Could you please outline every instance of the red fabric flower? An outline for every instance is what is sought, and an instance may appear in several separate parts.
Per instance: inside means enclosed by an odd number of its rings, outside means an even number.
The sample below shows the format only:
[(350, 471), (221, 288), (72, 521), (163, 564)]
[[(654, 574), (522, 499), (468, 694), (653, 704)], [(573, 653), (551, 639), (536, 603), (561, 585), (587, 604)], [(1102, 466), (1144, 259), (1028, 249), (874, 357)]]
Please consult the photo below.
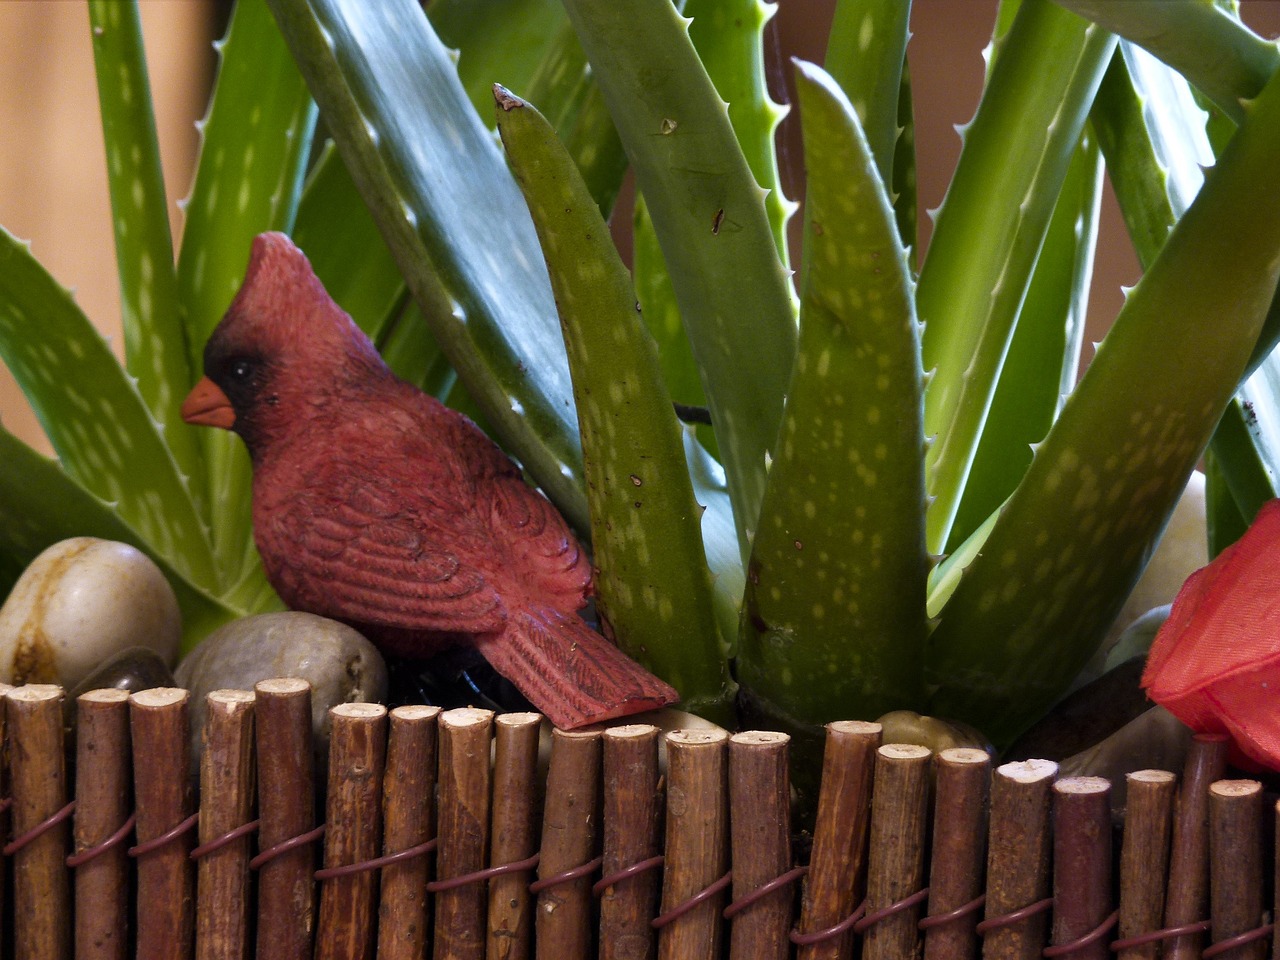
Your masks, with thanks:
[(1237, 758), (1280, 771), (1280, 561), (1280, 501), (1275, 499), (1264, 506), (1245, 535), (1185, 582), (1152, 645), (1141, 683), (1151, 697), (1196, 731), (1228, 733), (1233, 739)]

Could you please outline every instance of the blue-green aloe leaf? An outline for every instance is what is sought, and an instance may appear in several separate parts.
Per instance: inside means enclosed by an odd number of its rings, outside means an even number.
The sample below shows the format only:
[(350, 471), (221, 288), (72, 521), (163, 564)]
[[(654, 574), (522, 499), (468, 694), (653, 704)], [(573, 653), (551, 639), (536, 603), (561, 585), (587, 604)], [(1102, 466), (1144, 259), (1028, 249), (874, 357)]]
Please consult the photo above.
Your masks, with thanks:
[(1280, 191), (1270, 173), (1280, 146), (1280, 78), (1245, 108), (1246, 119), (1124, 308), (971, 567), (944, 608), (930, 644), (929, 679), (937, 688), (931, 708), (941, 714), (980, 723), (997, 744), (1007, 743), (1064, 690), (1091, 654), (1132, 586), (1244, 371), (1280, 276)]
[(578, 528), (587, 527), (580, 449), (567, 364), (550, 287), (529, 212), (493, 137), (472, 108), (459, 81), (452, 58), (412, 0), (388, 0), (372, 6), (359, 0), (268, 0), (318, 103), (343, 159), (436, 338), (499, 439)]
[(1209, 0), (1056, 0), (1063, 6), (1148, 50), (1174, 68), (1218, 105), (1228, 115), (1238, 122), (1245, 113), (1241, 102), (1255, 97), (1280, 65), (1280, 53), (1275, 45), (1255, 35), (1234, 16)]
[(687, 23), (667, 0), (571, 0), (566, 5), (623, 142), (654, 223), (703, 381), (734, 507), (735, 522), (744, 556), (748, 550), (764, 489), (769, 452), (776, 439), (786, 378), (795, 344), (795, 319), (789, 278), (778, 257), (761, 190), (737, 142), (726, 107), (706, 73), (687, 34)]
[(203, 458), (196, 436), (180, 419), (180, 402), (192, 380), (187, 348), (180, 323), (172, 242), (137, 4), (132, 1), (91, 0), (89, 7), (97, 83), (106, 152), (120, 290), (126, 366), (152, 415), (163, 428), (165, 439), (198, 504), (202, 501), (205, 484)]
[(632, 282), (585, 182), (547, 121), (535, 109), (505, 90), (497, 89), (498, 128), (542, 242), (567, 347), (583, 443), (599, 613), (621, 648), (676, 687), (687, 707), (722, 722), (732, 722), (733, 693), (724, 646), (720, 644), (712, 600), (712, 582), (702, 541), (701, 514), (689, 478), (679, 425), (662, 379), (656, 348), (636, 311)]
[(208, 531), (198, 514), (185, 480), (165, 442), (162, 428), (152, 417), (134, 383), (71, 296), (43, 268), (25, 245), (0, 229), (0, 353), (26, 395), (69, 476), (95, 496), (114, 505), (122, 521), (138, 531), (152, 549), (182, 575), (202, 584), (216, 583)]
[[(201, 372), (203, 345), (230, 302), (243, 277), (252, 238), (265, 230), (291, 230), (300, 193), (317, 111), (263, 0), (241, 0), (235, 7), (227, 36), (218, 46), (222, 60), (209, 112), (202, 125), (203, 142), (192, 192), (185, 205), (186, 221), (178, 263), (178, 287), (193, 376)], [(250, 538), (250, 467), (240, 439), (225, 431), (201, 430), (209, 477), (210, 519), (218, 568), (229, 584), (251, 574), (259, 561)]]
[(183, 619), (184, 649), (189, 648), (210, 630), (245, 612), (211, 596), (199, 581), (194, 582), (177, 569), (165, 554), (157, 551), (152, 542), (124, 520), (117, 504), (104, 501), (66, 474), (56, 461), (42, 456), (4, 430), (0, 429), (0, 528), (0, 564), (11, 571), (25, 568), (44, 548), (69, 537), (89, 536), (129, 543), (148, 554), (158, 564), (175, 591)]
[(806, 214), (810, 234), (801, 306), (799, 347), (748, 572), (737, 672), (749, 702), (776, 720), (813, 726), (843, 716), (871, 717), (923, 699), (923, 653), (927, 633), (926, 586), (930, 562), (924, 545), (924, 493), (920, 347), (910, 270), (890, 201), (851, 104), (830, 77), (816, 67), (800, 63), (797, 77), (808, 179)]
[(960, 160), (941, 210), (920, 276), (916, 307), (925, 325), (923, 345), (925, 367), (933, 375), (925, 393), (925, 431), (933, 440), (927, 455), (929, 491), (928, 529), (930, 549), (940, 553), (949, 536), (1023, 298), (1069, 163), (1115, 41), (1101, 29), (1043, 0), (1024, 0), (996, 61), (978, 112), (966, 132)]

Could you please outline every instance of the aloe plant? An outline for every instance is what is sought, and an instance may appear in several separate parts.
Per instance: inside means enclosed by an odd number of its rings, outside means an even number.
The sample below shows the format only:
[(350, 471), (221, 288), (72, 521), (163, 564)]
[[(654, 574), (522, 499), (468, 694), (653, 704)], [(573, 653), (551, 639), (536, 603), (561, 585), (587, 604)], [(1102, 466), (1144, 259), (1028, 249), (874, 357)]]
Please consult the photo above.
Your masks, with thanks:
[[(101, 85), (126, 327), (127, 369), (116, 365), (82, 313), (15, 238), (0, 236), (0, 352), (32, 399), (60, 457), (48, 462), (2, 433), (0, 569), (11, 576), (45, 543), (78, 532), (133, 541), (157, 559), (180, 593), (190, 646), (213, 622), (273, 606), (248, 530), (248, 463), (224, 436), (194, 437), (175, 417), (176, 404), (198, 374), (199, 347), (236, 287), (254, 233), (290, 230), (332, 291), (403, 375), (474, 413), (593, 544), (601, 620), (623, 648), (675, 684), (690, 706), (729, 724), (736, 715), (806, 733), (828, 720), (908, 707), (968, 720), (1004, 745), (1053, 703), (1089, 659), (1150, 554), (1189, 473), (1208, 446), (1215, 537), (1224, 542), (1276, 488), (1271, 349), (1280, 333), (1280, 195), (1270, 169), (1280, 147), (1280, 54), (1232, 15), (1194, 0), (1100, 4), (1087, 0), (1003, 0), (984, 89), (925, 257), (916, 257), (907, 5), (898, 0), (838, 0), (826, 65), (796, 64), (807, 179), (801, 250), (788, 250), (773, 135), (781, 110), (765, 93), (763, 32), (773, 7), (751, 0), (673, 6), (670, 0), (437, 0), (424, 12), (411, 0), (239, 0), (225, 43), (178, 259), (171, 257), (134, 5), (91, 0), (96, 49)], [(1079, 386), (1074, 381), (1096, 232), (1100, 174), (1107, 165), (1146, 271)], [(615, 254), (607, 221), (628, 165), (639, 189), (633, 272)], [(680, 423), (675, 404), (706, 405), (711, 427)], [(1186, 175), (1216, 154), (1202, 182)], [(313, 145), (318, 110), (328, 142)]]

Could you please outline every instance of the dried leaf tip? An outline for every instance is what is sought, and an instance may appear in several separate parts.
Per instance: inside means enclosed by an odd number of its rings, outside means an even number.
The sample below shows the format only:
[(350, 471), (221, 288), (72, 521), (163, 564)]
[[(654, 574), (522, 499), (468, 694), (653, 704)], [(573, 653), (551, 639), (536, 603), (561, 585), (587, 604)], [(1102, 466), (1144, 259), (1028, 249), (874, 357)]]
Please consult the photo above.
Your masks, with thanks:
[(493, 91), (496, 104), (508, 113), (514, 109), (522, 108), (526, 105), (524, 101), (512, 93), (501, 84), (495, 83), (493, 86)]

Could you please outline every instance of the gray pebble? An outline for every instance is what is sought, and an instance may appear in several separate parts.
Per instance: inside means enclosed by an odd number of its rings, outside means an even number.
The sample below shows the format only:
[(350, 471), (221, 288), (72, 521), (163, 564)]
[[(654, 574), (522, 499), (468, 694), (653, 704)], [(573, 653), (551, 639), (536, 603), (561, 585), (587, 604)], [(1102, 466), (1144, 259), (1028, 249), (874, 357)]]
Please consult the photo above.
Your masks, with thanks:
[(204, 639), (179, 665), (175, 673), (176, 684), (191, 691), (191, 725), (195, 757), (199, 754), (200, 735), (207, 712), (205, 696), (216, 689), (252, 690), (258, 681), (276, 678), (299, 678), (311, 683), (313, 730), (317, 739), (317, 757), (322, 763), (327, 753), (330, 707), (343, 702), (378, 702), (386, 699), (388, 680), (384, 659), (367, 639), (351, 627), (323, 617), (301, 612), (278, 612), (251, 616), (223, 625)]

